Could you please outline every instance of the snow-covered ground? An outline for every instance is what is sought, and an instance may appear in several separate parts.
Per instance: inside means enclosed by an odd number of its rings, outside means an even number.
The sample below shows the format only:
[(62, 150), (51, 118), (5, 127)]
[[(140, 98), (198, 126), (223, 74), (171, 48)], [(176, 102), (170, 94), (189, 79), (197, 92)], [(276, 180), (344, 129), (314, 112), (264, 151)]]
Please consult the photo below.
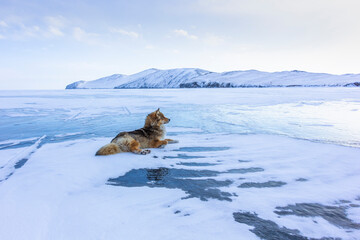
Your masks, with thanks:
[[(181, 89), (28, 91), (0, 91), (0, 239), (260, 239), (360, 239), (360, 124), (360, 88), (276, 88), (254, 89)], [(109, 141), (119, 132), (142, 127), (146, 115), (158, 108), (171, 120), (167, 127), (169, 137), (180, 141), (161, 149), (152, 149), (152, 153), (144, 156), (126, 153), (103, 157), (94, 156), (97, 149)]]
[(265, 72), (254, 70), (238, 71), (234, 71), (218, 73), (196, 68), (184, 68), (161, 70), (152, 68), (135, 74), (129, 75), (116, 74), (91, 81), (77, 81), (66, 86), (67, 89), (99, 89), (128, 88), (132, 89), (141, 88), (198, 88), (203, 87), (207, 88), (230, 87), (291, 87), (328, 86), (360, 86), (360, 74), (351, 74), (335, 75), (324, 73), (315, 73), (293, 70), (295, 71), (269, 72)]

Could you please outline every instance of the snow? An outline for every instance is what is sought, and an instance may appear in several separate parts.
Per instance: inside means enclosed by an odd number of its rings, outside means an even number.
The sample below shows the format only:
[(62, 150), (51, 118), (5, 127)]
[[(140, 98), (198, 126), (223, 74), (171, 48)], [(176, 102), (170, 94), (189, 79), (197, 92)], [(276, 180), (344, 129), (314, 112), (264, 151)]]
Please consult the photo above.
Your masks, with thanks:
[(14, 172), (17, 167), (17, 163), (22, 164), (21, 162), (27, 161), (30, 157), (37, 149), (42, 140), (46, 137), (45, 135), (40, 138), (32, 145), (29, 147), (24, 149), (11, 157), (8, 161), (4, 161), (4, 165), (3, 163), (0, 170), (0, 182), (8, 179)]
[[(298, 235), (310, 238), (328, 237), (346, 239), (359, 239), (360, 179), (360, 128), (358, 124), (360, 117), (360, 88), (285, 88), (243, 89), (157, 89), (135, 90), (131, 89), (68, 91), (0, 91), (0, 212), (0, 239), (258, 239), (254, 225), (236, 222), (233, 213), (256, 213), (258, 218), (271, 222), (280, 229), (298, 230)], [(99, 148), (110, 141), (119, 131), (132, 130), (143, 126), (145, 115), (159, 108), (171, 121), (167, 126), (167, 136), (180, 142), (161, 149), (152, 149), (151, 154), (145, 156), (126, 153), (102, 157), (93, 155)], [(331, 219), (321, 214), (314, 216), (280, 215), (275, 212), (280, 208), (305, 203), (320, 206), (319, 213), (330, 206), (346, 213), (343, 217), (333, 214)], [(276, 187), (238, 187), (245, 183), (259, 183), (247, 186), (256, 186), (270, 181), (286, 183)], [(136, 177), (136, 187), (129, 174), (148, 170), (147, 175)], [(114, 184), (119, 176), (123, 181)], [(27, 159), (21, 167), (18, 162)]]
[(96, 80), (87, 82), (85, 81), (81, 81), (75, 82), (69, 85), (68, 88), (71, 89), (75, 88), (82, 89), (95, 88), (100, 89), (105, 88), (113, 88), (126, 82), (126, 75), (118, 74), (113, 74), (113, 75), (106, 77), (101, 78)]
[(195, 79), (200, 76), (208, 75), (211, 72), (201, 69), (187, 68), (185, 69), (179, 69), (161, 70), (157, 70), (145, 75), (145, 74), (140, 77), (133, 78), (132, 81), (120, 85), (116, 88), (179, 88), (180, 84), (184, 82), (184, 80), (191, 80)]
[(189, 88), (200, 87), (285, 87), (303, 86), (305, 87), (314, 86), (359, 86), (355, 84), (360, 84), (360, 74), (354, 74), (334, 75), (323, 73), (313, 73), (301, 71), (265, 72), (253, 70), (241, 71), (235, 71), (219, 73), (209, 71), (195, 68), (180, 68), (167, 70), (149, 69), (129, 76), (117, 74), (92, 81), (81, 81), (70, 84), (65, 88), (70, 89), (96, 89), (105, 88), (109, 89), (116, 88), (176, 88), (185, 87)]

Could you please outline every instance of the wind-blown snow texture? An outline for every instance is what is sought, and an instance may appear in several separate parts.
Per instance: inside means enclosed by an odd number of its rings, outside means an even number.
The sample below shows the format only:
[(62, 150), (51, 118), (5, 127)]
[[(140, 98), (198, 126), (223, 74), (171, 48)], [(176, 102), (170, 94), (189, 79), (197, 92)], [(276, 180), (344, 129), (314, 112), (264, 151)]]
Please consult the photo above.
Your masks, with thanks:
[[(0, 239), (150, 239), (207, 239), (278, 239), (360, 239), (360, 124), (360, 88), (241, 88), (237, 89), (136, 89), (68, 91), (0, 91)], [(102, 157), (94, 156), (97, 149), (107, 143), (120, 131), (132, 130), (143, 126), (145, 115), (158, 108), (172, 120), (167, 126), (168, 136), (180, 142), (161, 149), (152, 149), (152, 153), (144, 156), (126, 153)]]
[(313, 73), (301, 71), (288, 71), (268, 73), (254, 70), (242, 71), (235, 71), (219, 73), (193, 68), (182, 68), (180, 69), (161, 70), (155, 69), (149, 69), (142, 72), (127, 76), (125, 75), (117, 74), (92, 81), (79, 81), (68, 85), (65, 89), (97, 89), (128, 88), (201, 88), (238, 87), (292, 87), (301, 86), (305, 87), (314, 86), (360, 86), (360, 74), (333, 75), (324, 73)]

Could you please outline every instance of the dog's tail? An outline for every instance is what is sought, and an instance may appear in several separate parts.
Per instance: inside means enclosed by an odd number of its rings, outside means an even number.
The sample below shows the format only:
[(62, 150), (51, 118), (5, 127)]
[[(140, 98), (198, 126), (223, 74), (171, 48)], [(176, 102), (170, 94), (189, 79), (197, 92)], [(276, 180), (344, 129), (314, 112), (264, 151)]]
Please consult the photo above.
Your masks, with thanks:
[(100, 155), (109, 155), (114, 154), (122, 152), (121, 151), (120, 147), (117, 144), (113, 143), (109, 143), (102, 147), (97, 151), (95, 155), (97, 156)]

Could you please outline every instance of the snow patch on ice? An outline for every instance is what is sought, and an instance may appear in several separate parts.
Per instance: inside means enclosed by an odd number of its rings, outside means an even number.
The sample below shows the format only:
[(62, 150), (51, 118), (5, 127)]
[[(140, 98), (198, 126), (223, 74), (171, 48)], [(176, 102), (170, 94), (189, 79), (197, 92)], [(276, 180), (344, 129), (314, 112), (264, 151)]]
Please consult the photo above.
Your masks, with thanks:
[(0, 182), (6, 180), (14, 173), (15, 169), (21, 167), (30, 157), (38, 148), (41, 142), (46, 136), (47, 135), (45, 135), (41, 137), (31, 146), (26, 148), (19, 152), (14, 156), (7, 161), (6, 160), (5, 164), (0, 167)]

